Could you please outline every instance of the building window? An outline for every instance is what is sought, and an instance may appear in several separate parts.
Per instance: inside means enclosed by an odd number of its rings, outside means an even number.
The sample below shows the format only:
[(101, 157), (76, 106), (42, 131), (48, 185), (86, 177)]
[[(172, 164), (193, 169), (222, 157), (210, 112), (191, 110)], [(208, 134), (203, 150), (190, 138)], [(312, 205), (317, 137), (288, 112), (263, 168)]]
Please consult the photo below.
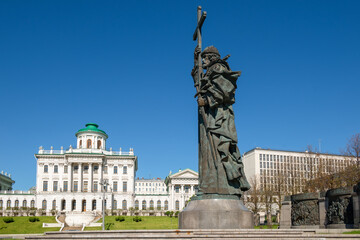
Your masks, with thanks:
[(123, 192), (127, 192), (127, 183), (125, 180), (123, 183)]
[(58, 173), (58, 165), (54, 165), (54, 173)]
[(74, 173), (78, 173), (79, 165), (74, 165)]
[(127, 202), (128, 201), (124, 200), (122, 202), (122, 208), (123, 210), (127, 210)]
[(48, 173), (48, 165), (44, 165), (44, 173)]
[[(26, 208), (27, 206), (27, 201), (25, 200), (23, 200), (22, 207)], [(2, 206), (1, 205), (1, 207), (2, 207)]]
[(179, 210), (179, 200), (176, 200), (175, 205), (175, 209), (178, 210)]
[(88, 192), (88, 181), (84, 181), (84, 189), (83, 190), (84, 192)]
[(146, 210), (146, 201), (144, 199), (142, 202), (142, 210)]
[(107, 174), (107, 165), (106, 167), (105, 165), (103, 169), (105, 174)]
[(48, 191), (48, 181), (43, 181), (43, 191)]
[(84, 173), (88, 173), (89, 167), (88, 165), (84, 165)]
[(113, 171), (114, 174), (117, 174), (118, 172), (118, 167), (116, 166), (114, 166)]
[(164, 210), (168, 210), (168, 201), (166, 200), (164, 204)]
[(94, 187), (93, 185), (94, 191), (94, 192), (98, 192), (98, 185), (97, 181), (94, 181), (93, 183)]
[(82, 140), (80, 140), (79, 143), (79, 148), (82, 148)]
[(66, 192), (68, 191), (68, 181), (64, 181), (63, 184), (63, 191)]
[(3, 200), (0, 200), (0, 208), (3, 208)]
[(31, 200), (30, 207), (33, 208), (35, 207), (35, 201), (33, 200)]
[(53, 200), (52, 203), (52, 210), (55, 210), (56, 208), (56, 200)]
[(76, 208), (76, 200), (74, 200), (76, 199), (72, 200), (72, 207), (71, 208), (73, 212)]
[(64, 166), (64, 173), (68, 173), (68, 166)]
[(138, 210), (139, 208), (139, 201), (137, 199), (135, 202), (135, 210)]
[(19, 208), (19, 200), (15, 200), (15, 204), (14, 207)]
[(157, 210), (161, 210), (161, 201), (159, 199), (157, 202)]
[(7, 203), (7, 208), (10, 208), (11, 206), (11, 200), (8, 200)]
[(186, 185), (185, 187), (184, 185), (185, 193), (189, 193), (190, 187), (191, 186)]
[(47, 205), (47, 201), (45, 200), (43, 200), (42, 203), (42, 210), (46, 210)]
[(153, 210), (154, 208), (154, 201), (152, 199), (150, 202), (150, 210)]
[(92, 142), (89, 138), (87, 141), (87, 148), (91, 148)]
[(93, 211), (96, 210), (96, 202), (95, 198), (92, 202), (92, 209)]
[(100, 149), (101, 147), (101, 140), (98, 140), (97, 143), (97, 148)]
[(177, 185), (175, 187), (175, 192), (178, 193), (180, 192), (180, 187), (181, 186)]
[(117, 209), (117, 201), (115, 200), (113, 200), (113, 209)]
[(73, 188), (74, 192), (77, 192), (78, 190), (78, 181), (74, 181), (74, 187)]
[(117, 181), (114, 181), (113, 184), (113, 191), (116, 192), (118, 191), (118, 185)]
[(127, 166), (124, 166), (123, 169), (123, 174), (127, 174)]
[(58, 189), (58, 181), (53, 181), (53, 191), (57, 191)]
[(96, 165), (94, 167), (94, 173), (96, 173), (97, 175), (98, 171), (99, 167), (100, 166)]

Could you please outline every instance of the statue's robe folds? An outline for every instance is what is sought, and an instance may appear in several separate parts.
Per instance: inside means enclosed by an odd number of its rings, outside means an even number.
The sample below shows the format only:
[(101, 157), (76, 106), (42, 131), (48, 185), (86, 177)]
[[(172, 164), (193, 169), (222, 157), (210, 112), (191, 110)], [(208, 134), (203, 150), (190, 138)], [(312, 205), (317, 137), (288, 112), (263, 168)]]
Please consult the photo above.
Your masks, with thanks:
[[(220, 60), (208, 68), (205, 74), (201, 76), (200, 83), (196, 77), (197, 73), (193, 75), (196, 84), (199, 84), (200, 90), (200, 95), (207, 100), (207, 104), (204, 108), (207, 127), (200, 113), (199, 116), (199, 195), (206, 194), (235, 195), (241, 196), (243, 191), (249, 190), (250, 186), (245, 176), (241, 155), (237, 146), (238, 141), (234, 119), (234, 112), (232, 106), (235, 101), (236, 82), (241, 73), (231, 71), (226, 62)], [(214, 148), (213, 154), (210, 142), (207, 134), (211, 134)]]

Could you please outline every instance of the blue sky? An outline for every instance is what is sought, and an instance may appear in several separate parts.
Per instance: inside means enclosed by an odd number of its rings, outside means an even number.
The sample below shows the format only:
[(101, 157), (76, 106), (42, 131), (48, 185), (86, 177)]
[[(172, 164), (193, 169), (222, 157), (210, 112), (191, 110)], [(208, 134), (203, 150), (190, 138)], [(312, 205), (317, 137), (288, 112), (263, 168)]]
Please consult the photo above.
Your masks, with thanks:
[(360, 1), (352, 1), (215, 1), (30, 1), (2, 0), (0, 4), (0, 124), (1, 128), (0, 149), (0, 169), (11, 173), (16, 182), (15, 189), (25, 190), (35, 185), (36, 163), (34, 156), (40, 145), (46, 149), (75, 146), (75, 132), (89, 122), (98, 123), (109, 135), (107, 146), (117, 150), (121, 147), (124, 151), (132, 147), (139, 159), (138, 177), (165, 177), (169, 172), (187, 168), (197, 170), (197, 109), (194, 97), (195, 91), (190, 74), (193, 62), (193, 51), (196, 45), (192, 38), (196, 23), (196, 7), (201, 4), (208, 13), (203, 30), (204, 46), (215, 45), (223, 56), (231, 54), (229, 62), (233, 70), (241, 70), (234, 108), (240, 151), (243, 153), (257, 146), (265, 148), (302, 151), (310, 144), (317, 147), (320, 138), (322, 152), (339, 153), (352, 135), (359, 132), (360, 114), (359, 108), (360, 70)]

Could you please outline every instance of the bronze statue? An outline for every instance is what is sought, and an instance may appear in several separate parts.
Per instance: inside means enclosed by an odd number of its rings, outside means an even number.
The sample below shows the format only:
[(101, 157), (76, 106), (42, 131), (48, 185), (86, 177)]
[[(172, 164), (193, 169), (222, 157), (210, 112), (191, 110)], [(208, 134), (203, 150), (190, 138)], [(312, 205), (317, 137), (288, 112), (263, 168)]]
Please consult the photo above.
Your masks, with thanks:
[[(197, 199), (212, 198), (227, 198), (240, 197), (243, 191), (249, 190), (250, 186), (245, 176), (241, 155), (237, 146), (238, 141), (237, 136), (234, 119), (234, 112), (232, 106), (235, 102), (235, 91), (237, 87), (236, 81), (242, 72), (232, 71), (226, 61), (227, 57), (221, 59), (219, 52), (215, 47), (211, 46), (204, 49), (202, 53), (199, 47), (196, 48), (194, 54), (194, 66), (192, 74), (197, 92), (199, 111), (199, 188)], [(201, 69), (207, 70), (204, 74)], [(202, 62), (198, 61), (201, 56)], [(198, 66), (202, 65), (202, 69)]]

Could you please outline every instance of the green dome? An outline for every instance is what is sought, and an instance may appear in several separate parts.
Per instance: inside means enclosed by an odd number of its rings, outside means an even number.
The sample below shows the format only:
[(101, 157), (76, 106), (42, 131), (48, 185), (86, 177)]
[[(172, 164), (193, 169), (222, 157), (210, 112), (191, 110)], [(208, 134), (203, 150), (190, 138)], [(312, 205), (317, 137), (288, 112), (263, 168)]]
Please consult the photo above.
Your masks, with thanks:
[(89, 123), (85, 125), (86, 127), (87, 128), (83, 128), (77, 131), (75, 135), (77, 136), (79, 133), (86, 132), (91, 132), (100, 133), (106, 136), (107, 139), (108, 137), (108, 136), (105, 132), (105, 131), (98, 129), (99, 126), (97, 124), (93, 123)]

